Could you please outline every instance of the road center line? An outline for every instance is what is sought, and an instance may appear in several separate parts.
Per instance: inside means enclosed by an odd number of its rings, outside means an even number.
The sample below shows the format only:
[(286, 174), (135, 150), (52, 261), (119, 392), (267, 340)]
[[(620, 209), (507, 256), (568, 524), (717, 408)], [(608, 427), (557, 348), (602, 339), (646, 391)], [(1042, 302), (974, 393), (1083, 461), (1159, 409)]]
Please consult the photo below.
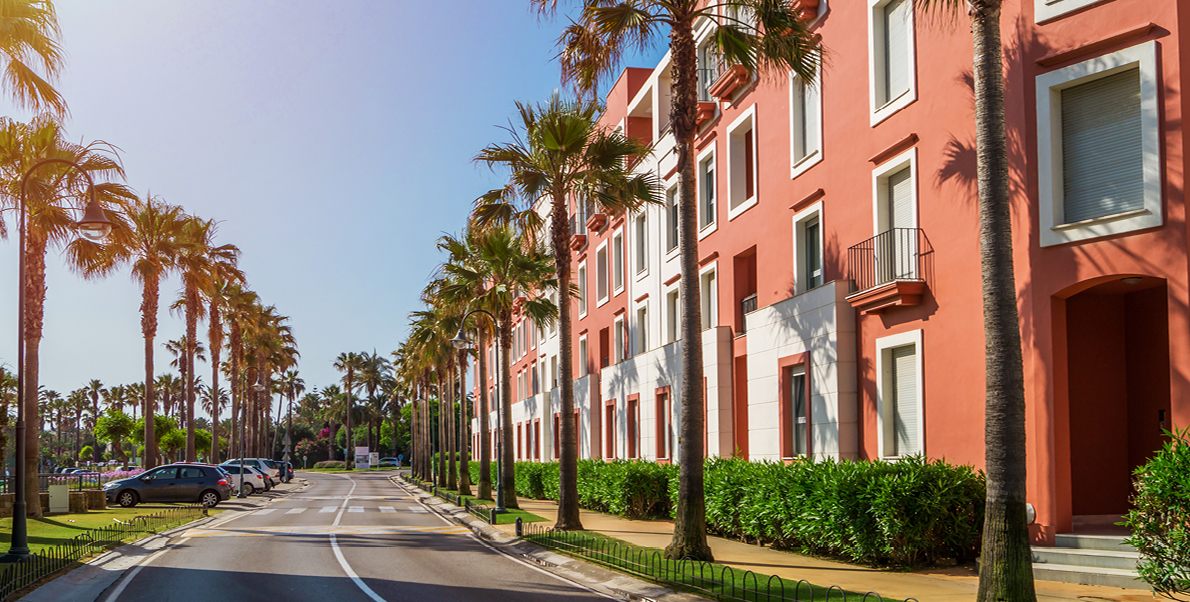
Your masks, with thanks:
[(338, 545), (336, 535), (330, 534), (330, 540), (333, 552), (341, 567), (353, 582), (360, 588), (363, 593), (369, 597), (375, 602), (388, 602), (363, 582), (361, 578), (357, 575), (347, 562)]

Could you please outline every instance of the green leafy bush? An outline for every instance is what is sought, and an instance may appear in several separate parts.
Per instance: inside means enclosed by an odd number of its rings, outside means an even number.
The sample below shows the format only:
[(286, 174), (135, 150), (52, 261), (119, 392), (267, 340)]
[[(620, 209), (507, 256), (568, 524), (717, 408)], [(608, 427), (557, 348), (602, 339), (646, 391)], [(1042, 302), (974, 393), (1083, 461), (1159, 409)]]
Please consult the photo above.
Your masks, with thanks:
[(314, 464), (314, 468), (337, 468), (341, 469), (346, 468), (346, 463), (343, 461), (321, 461)]
[(1136, 495), (1132, 499), (1134, 508), (1124, 519), (1134, 533), (1127, 541), (1139, 551), (1141, 558), (1137, 572), (1155, 591), (1172, 598), (1190, 593), (1190, 428), (1168, 433), (1169, 438), (1161, 450), (1148, 462), (1134, 470)]

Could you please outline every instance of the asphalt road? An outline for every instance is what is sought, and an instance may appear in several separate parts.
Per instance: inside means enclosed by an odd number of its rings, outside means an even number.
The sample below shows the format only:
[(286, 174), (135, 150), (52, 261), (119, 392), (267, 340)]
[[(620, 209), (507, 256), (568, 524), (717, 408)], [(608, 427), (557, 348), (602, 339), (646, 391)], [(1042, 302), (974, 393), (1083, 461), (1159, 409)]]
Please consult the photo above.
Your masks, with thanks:
[(99, 598), (101, 602), (263, 601), (374, 602), (500, 601), (531, 602), (607, 599), (490, 549), (465, 528), (448, 523), (391, 483), (384, 474), (343, 475), (304, 473), (314, 486), (277, 499), (262, 509), (225, 511), (211, 523), (182, 532), (161, 551), (124, 576)]

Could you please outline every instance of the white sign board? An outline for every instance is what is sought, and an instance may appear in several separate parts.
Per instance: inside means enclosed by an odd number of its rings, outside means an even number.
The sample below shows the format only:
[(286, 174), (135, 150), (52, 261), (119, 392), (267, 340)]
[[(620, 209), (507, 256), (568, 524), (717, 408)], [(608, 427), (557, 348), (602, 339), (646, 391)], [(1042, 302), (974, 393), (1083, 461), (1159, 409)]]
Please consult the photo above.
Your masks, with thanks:
[(49, 494), (49, 511), (52, 513), (65, 513), (69, 512), (69, 485), (62, 484), (62, 485), (53, 484), (48, 486)]
[(355, 469), (360, 470), (366, 470), (370, 469), (371, 465), (369, 461), (369, 447), (355, 447)]
[(369, 465), (378, 467), (380, 465), (379, 458), (379, 452), (370, 452), (369, 457)]

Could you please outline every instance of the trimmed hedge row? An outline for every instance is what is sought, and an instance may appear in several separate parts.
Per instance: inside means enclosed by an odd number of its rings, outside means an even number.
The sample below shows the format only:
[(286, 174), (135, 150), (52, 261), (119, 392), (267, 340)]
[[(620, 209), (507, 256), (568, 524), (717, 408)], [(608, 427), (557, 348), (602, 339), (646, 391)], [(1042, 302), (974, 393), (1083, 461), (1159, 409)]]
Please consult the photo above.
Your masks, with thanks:
[(314, 464), (313, 468), (345, 468), (347, 464), (343, 461), (321, 461)]
[[(711, 458), (705, 464), (706, 515), (709, 531), (722, 536), (845, 558), (856, 563), (914, 565), (950, 558), (969, 561), (978, 554), (986, 485), (983, 473), (968, 466), (957, 466), (916, 456), (896, 462), (800, 461), (791, 464)], [(579, 502), (583, 508), (632, 518), (669, 517), (677, 503), (678, 467), (651, 462), (580, 460), (578, 467)], [(517, 462), (515, 487), (520, 498), (558, 499), (558, 463)], [(478, 463), (472, 463), (473, 482), (478, 480)]]

